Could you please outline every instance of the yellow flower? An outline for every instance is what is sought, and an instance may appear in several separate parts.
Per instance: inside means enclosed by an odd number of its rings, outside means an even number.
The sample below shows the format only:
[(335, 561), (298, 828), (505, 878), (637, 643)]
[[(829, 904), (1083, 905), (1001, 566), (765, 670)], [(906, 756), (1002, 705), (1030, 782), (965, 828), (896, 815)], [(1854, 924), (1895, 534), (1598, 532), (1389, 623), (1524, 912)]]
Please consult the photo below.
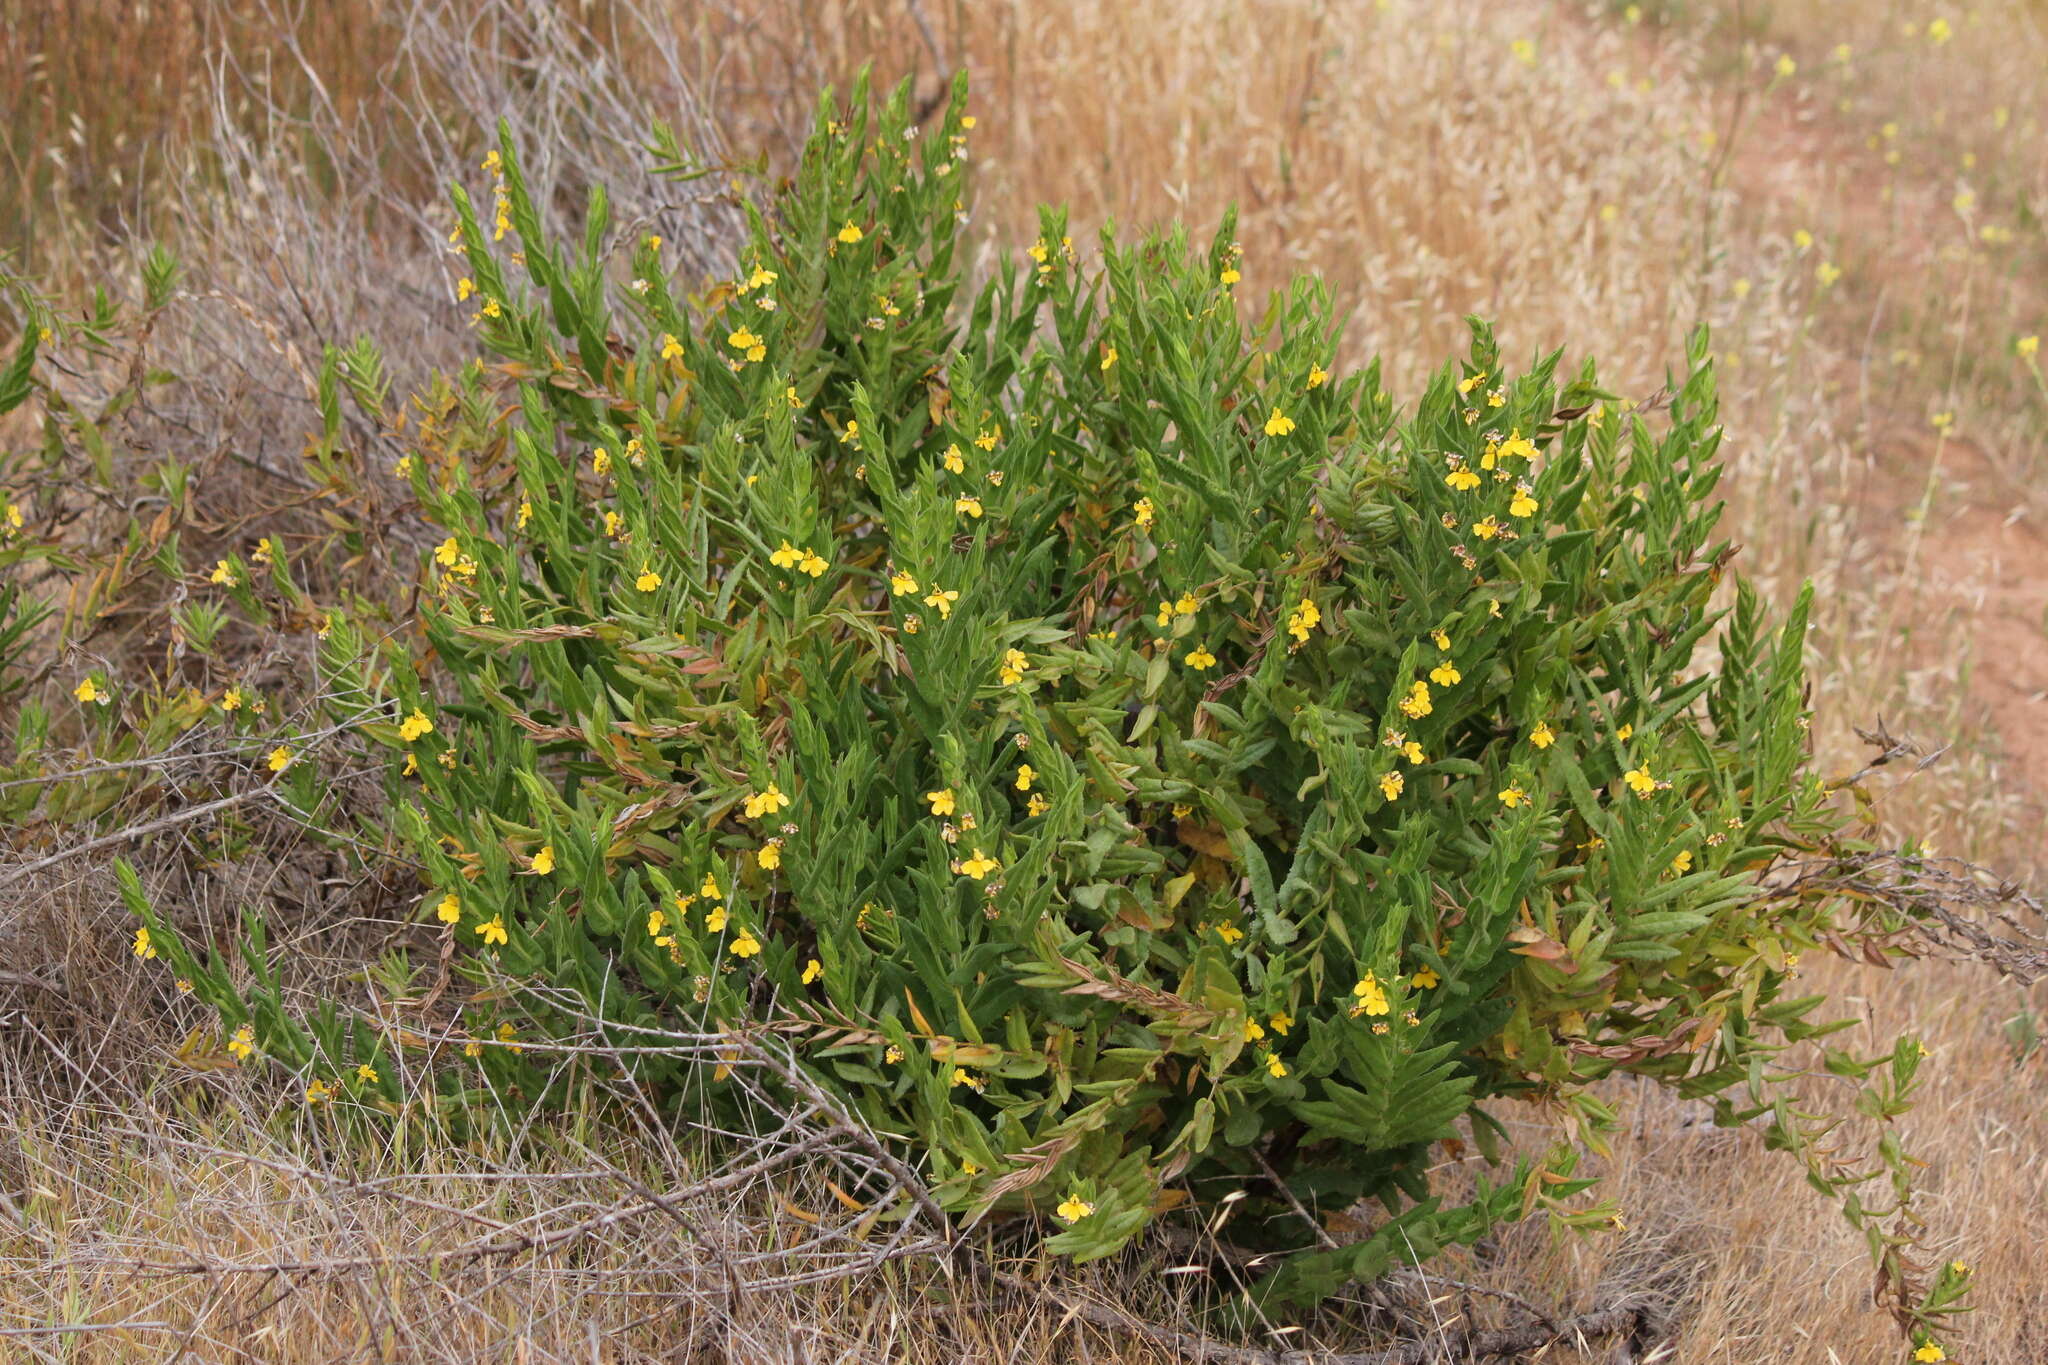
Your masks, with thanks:
[(1372, 972), (1368, 972), (1358, 981), (1353, 991), (1355, 1002), (1349, 1013), (1354, 1017), (1361, 1015), (1382, 1016), (1390, 1013), (1390, 1006), (1383, 989)]
[(800, 571), (815, 579), (823, 575), (829, 567), (828, 562), (811, 551), (806, 550), (804, 556), (797, 566)]
[(1035, 769), (1029, 763), (1024, 763), (1017, 768), (1014, 784), (1016, 790), (1028, 792), (1038, 775)]
[(1440, 686), (1450, 686), (1462, 681), (1462, 675), (1452, 662), (1445, 660), (1434, 667), (1429, 674), (1430, 680)]
[(642, 592), (652, 592), (661, 586), (662, 578), (644, 563), (642, 569), (635, 581), (636, 588)]
[(980, 518), (984, 512), (983, 505), (978, 498), (966, 494), (956, 498), (954, 508), (957, 514), (961, 514), (974, 518)]
[(780, 840), (769, 840), (756, 854), (758, 866), (765, 871), (774, 871), (781, 865)]
[(946, 590), (934, 583), (933, 591), (923, 599), (925, 605), (933, 607), (938, 611), (942, 619), (948, 619), (953, 605), (959, 598), (959, 590)]
[(729, 921), (729, 912), (723, 904), (713, 906), (706, 911), (705, 922), (707, 932), (713, 934), (722, 934), (727, 928)]
[(555, 867), (555, 855), (551, 845), (544, 845), (533, 856), (530, 862), (530, 871), (536, 875), (550, 875)]
[(859, 243), (864, 235), (862, 229), (848, 219), (837, 233), (838, 242), (849, 245)]
[(1518, 428), (1514, 428), (1505, 442), (1501, 443), (1497, 452), (1500, 458), (1520, 458), (1533, 461), (1539, 453), (1533, 441), (1521, 435)]
[(1264, 433), (1270, 437), (1280, 437), (1291, 433), (1295, 428), (1296, 423), (1277, 406), (1269, 416), (1264, 425)]
[(438, 904), (436, 912), (438, 918), (442, 923), (452, 925), (459, 922), (461, 915), (461, 904), (458, 896), (451, 892), (446, 894)]
[(659, 938), (667, 926), (667, 916), (665, 911), (658, 907), (650, 910), (646, 923), (647, 934), (651, 938)]
[(1392, 802), (1401, 795), (1405, 785), (1405, 780), (1399, 772), (1389, 772), (1380, 778), (1379, 785), (1385, 799)]
[(223, 693), (220, 704), (222, 709), (228, 712), (233, 712), (242, 706), (244, 699), (243, 694), (237, 686), (231, 686)]
[(480, 1057), (483, 1051), (481, 1043), (472, 1039), (464, 1044), (464, 1056), (472, 1060)]
[(770, 561), (773, 566), (786, 569), (796, 567), (808, 552), (795, 549), (788, 540), (784, 539), (777, 550), (771, 553)]
[(915, 594), (920, 591), (918, 581), (911, 574), (899, 570), (892, 573), (889, 581), (894, 595), (899, 596)]
[(1485, 382), (1487, 374), (1483, 371), (1467, 377), (1459, 382), (1457, 386), (1458, 391), (1461, 396), (1469, 396), (1472, 390)]
[(1283, 1036), (1288, 1033), (1294, 1022), (1292, 1016), (1280, 1011), (1276, 1011), (1269, 1015), (1268, 1024), (1275, 1032)]
[(1539, 749), (1546, 749), (1554, 743), (1555, 739), (1554, 733), (1546, 722), (1539, 721), (1530, 733), (1529, 738), (1532, 745)]
[(1289, 1074), (1289, 1070), (1277, 1054), (1268, 1052), (1266, 1060), (1266, 1068), (1269, 1075), (1275, 1078), (1283, 1078)]
[(1933, 1365), (1937, 1362), (1942, 1362), (1948, 1359), (1943, 1348), (1930, 1340), (1915, 1350), (1912, 1359), (1925, 1365)]
[(806, 965), (801, 975), (801, 984), (808, 986), (812, 984), (823, 976), (824, 970), (821, 962), (816, 957), (808, 960)]
[(468, 277), (464, 277), (458, 281), (456, 288), (458, 302), (465, 302), (475, 293), (477, 288), (473, 279)]
[(1500, 791), (1497, 795), (1501, 803), (1506, 807), (1512, 809), (1526, 803), (1528, 799), (1526, 792), (1517, 785), (1510, 785)]
[(1814, 238), (1811, 232), (1803, 228), (1794, 231), (1793, 242), (1796, 249), (1802, 251), (1809, 249), (1814, 243)]
[(1319, 365), (1312, 365), (1306, 384), (1307, 389), (1312, 390), (1317, 388), (1327, 381), (1328, 373)]
[(518, 507), (516, 516), (515, 529), (523, 530), (529, 523), (532, 517), (533, 511), (531, 501), (523, 498)]
[(937, 818), (954, 814), (957, 808), (955, 794), (951, 788), (926, 792), (924, 799), (930, 803), (930, 813)]
[(1022, 681), (1026, 670), (1031, 666), (1028, 657), (1021, 651), (1011, 647), (1005, 653), (999, 669), (999, 678), (1004, 685), (1013, 685)]
[(477, 926), (474, 931), (483, 941), (486, 946), (504, 945), (509, 941), (502, 914), (497, 914), (489, 921)]
[(251, 1026), (245, 1023), (238, 1028), (226, 1044), (228, 1051), (238, 1060), (245, 1060), (255, 1052), (253, 1030)]
[(976, 848), (972, 851), (974, 856), (960, 865), (960, 871), (965, 875), (977, 881), (983, 880), (990, 873), (998, 870), (999, 865), (997, 861), (984, 855), (981, 849)]
[(1410, 693), (1398, 703), (1399, 710), (1412, 719), (1418, 719), (1431, 713), (1433, 709), (1428, 685), (1418, 679), (1411, 686)]
[(1439, 650), (1447, 652), (1452, 648), (1450, 637), (1443, 629), (1437, 629), (1431, 633), (1431, 638)]
[(456, 537), (450, 536), (437, 546), (434, 555), (435, 561), (444, 567), (453, 567), (462, 556)]
[(2033, 334), (2018, 338), (2015, 344), (2016, 353), (2022, 357), (2030, 358), (2038, 354), (2040, 347), (2040, 338), (2038, 334)]
[(486, 299), (481, 309), (481, 316), (492, 318), (499, 318), (502, 314), (502, 305), (496, 297)]
[(1199, 602), (1191, 593), (1183, 593), (1172, 605), (1174, 613), (1178, 615), (1194, 615), (1199, 609)]
[(370, 1063), (361, 1063), (356, 1069), (356, 1077), (360, 1083), (375, 1085), (380, 1080), (379, 1074)]
[(1411, 764), (1421, 764), (1427, 761), (1426, 755), (1418, 742), (1410, 740), (1405, 742), (1401, 747), (1402, 753)]
[(1675, 874), (1683, 876), (1691, 870), (1694, 859), (1693, 853), (1689, 850), (1681, 850), (1676, 856), (1670, 866), (1670, 870)]
[(1226, 265), (1219, 271), (1219, 282), (1226, 287), (1232, 286), (1241, 281), (1241, 272), (1233, 265)]
[(158, 957), (158, 951), (152, 941), (149, 929), (144, 926), (137, 929), (133, 941), (133, 953), (137, 958), (152, 959)]
[(1782, 54), (1777, 58), (1774, 68), (1776, 76), (1781, 79), (1789, 79), (1797, 72), (1797, 62), (1787, 54)]
[(1286, 630), (1299, 642), (1307, 642), (1311, 631), (1321, 622), (1320, 610), (1311, 598), (1305, 596), (1290, 614)]
[(1831, 262), (1823, 261), (1816, 268), (1816, 279), (1821, 288), (1830, 288), (1842, 277), (1842, 270)]
[(603, 447), (599, 447), (592, 452), (591, 461), (593, 472), (601, 477), (610, 473), (612, 466), (612, 459), (609, 451)]
[(1440, 984), (1440, 979), (1431, 967), (1424, 966), (1413, 973), (1410, 979), (1412, 985), (1420, 989), (1432, 989)]
[(747, 929), (742, 929), (729, 945), (729, 951), (732, 955), (743, 959), (758, 955), (762, 951), (760, 942)]
[(1534, 515), (1539, 506), (1527, 484), (1517, 484), (1515, 494), (1508, 508), (1510, 515), (1519, 518), (1526, 518)]
[(661, 359), (668, 361), (681, 360), (684, 355), (684, 349), (678, 339), (672, 334), (664, 333), (662, 338)]
[(737, 350), (744, 352), (747, 361), (758, 362), (765, 359), (766, 351), (764, 339), (746, 328), (742, 327), (727, 336), (728, 345)]
[(1534, 43), (1530, 40), (1524, 39), (1517, 39), (1512, 41), (1510, 45), (1513, 56), (1525, 66), (1534, 66), (1536, 59), (1536, 51)]
[(956, 442), (948, 446), (942, 457), (943, 466), (949, 472), (956, 475), (963, 474), (965, 469), (964, 457)]
[(275, 546), (269, 537), (261, 537), (251, 555), (251, 561), (259, 565), (268, 565), (273, 562)]
[(324, 1080), (314, 1079), (304, 1092), (304, 1102), (309, 1106), (316, 1106), (331, 1099), (335, 1093), (332, 1087)]
[(1184, 663), (1189, 667), (1198, 671), (1214, 666), (1216, 662), (1215, 656), (1207, 650), (1205, 646), (1199, 645), (1184, 657)]
[(411, 743), (434, 731), (433, 721), (417, 706), (408, 717), (401, 722), (399, 729), (400, 737), (404, 742)]
[(985, 1087), (985, 1079), (976, 1077), (963, 1067), (955, 1067), (951, 1075), (950, 1082), (953, 1087), (967, 1086), (978, 1091)]
[(778, 785), (771, 782), (764, 791), (748, 795), (744, 803), (745, 816), (749, 819), (758, 819), (765, 814), (773, 814), (791, 805), (790, 798), (780, 792)]
[(523, 1047), (515, 1044), (513, 1040), (517, 1038), (517, 1031), (510, 1022), (500, 1023), (495, 1033), (496, 1038), (502, 1043), (509, 1045), (509, 1050), (515, 1054), (523, 1053)]
[(1153, 523), (1155, 512), (1154, 505), (1149, 497), (1141, 497), (1132, 504), (1135, 525), (1140, 529), (1149, 528)]
[(1026, 805), (1027, 815), (1035, 817), (1045, 814), (1050, 808), (1049, 803), (1041, 794), (1033, 793)]
[(1234, 924), (1223, 923), (1215, 926), (1218, 936), (1226, 945), (1236, 943), (1244, 937), (1243, 931)]
[(993, 451), (1000, 438), (1002, 428), (998, 426), (992, 429), (980, 431), (974, 440), (974, 444), (985, 451)]
[(1102, 349), (1100, 368), (1104, 373), (1116, 364), (1118, 357), (1117, 349), (1112, 345), (1105, 344)]
[(275, 773), (284, 771), (293, 760), (292, 751), (286, 746), (280, 745), (272, 749), (267, 757), (267, 765), (270, 771)]
[(1445, 479), (1445, 483), (1457, 491), (1470, 491), (1480, 486), (1482, 481), (1479, 475), (1470, 469), (1461, 465), (1450, 472)]
[(1623, 724), (1617, 732), (1617, 738), (1620, 742), (1625, 743), (1632, 737), (1633, 732), (1633, 728), (1632, 724)]
[(1929, 41), (1937, 45), (1945, 44), (1953, 35), (1953, 28), (1945, 17), (1937, 17), (1928, 23), (1925, 32)]
[(1471, 531), (1482, 540), (1490, 540), (1498, 535), (1503, 529), (1495, 517), (1489, 515), (1481, 521), (1472, 525)]
[(216, 565), (209, 575), (210, 582), (227, 587), (235, 587), (239, 581), (227, 560), (223, 559), (217, 561)]
[(1259, 1040), (1265, 1036), (1265, 1030), (1259, 1023), (1247, 1017), (1243, 1025), (1243, 1039), (1248, 1042)]
[(1646, 763), (1624, 773), (1625, 782), (1639, 797), (1646, 796), (1656, 789), (1656, 782), (1649, 770)]

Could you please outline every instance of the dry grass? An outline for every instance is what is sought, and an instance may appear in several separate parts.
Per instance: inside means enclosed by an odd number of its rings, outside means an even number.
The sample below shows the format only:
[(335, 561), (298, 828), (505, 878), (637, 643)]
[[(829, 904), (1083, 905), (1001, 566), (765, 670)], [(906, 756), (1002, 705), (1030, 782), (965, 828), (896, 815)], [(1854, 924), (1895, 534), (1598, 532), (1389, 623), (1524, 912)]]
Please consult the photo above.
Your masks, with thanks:
[[(1465, 312), (1492, 317), (1510, 351), (1597, 356), (1616, 391), (1640, 397), (1658, 386), (1693, 321), (1710, 321), (1723, 366), (1731, 533), (1750, 575), (1782, 601), (1804, 576), (1818, 581), (1815, 749), (1825, 770), (1846, 772), (1864, 756), (1852, 729), (1877, 717), (1951, 754), (1883, 798), (1883, 833), (1913, 832), (2037, 879), (2048, 856), (2048, 530), (2036, 483), (2048, 450), (2048, 388), (2012, 352), (2015, 337), (2048, 331), (2047, 16), (2026, 0), (1985, 0), (1930, 39), (1931, 9), (1833, 3), (1601, 6), (1444, 0), (1077, 0), (1061, 5), (738, 0), (688, 11), (652, 85), (627, 102), (585, 106), (564, 80), (549, 104), (444, 58), (416, 67), (475, 119), (408, 132), (414, 171), (373, 176), (389, 144), (351, 142), (345, 111), (386, 98), (370, 74), (394, 60), (391, 30), (345, 27), (309, 58), (336, 102), (323, 114), (285, 62), (277, 103), (199, 122), (198, 12), (154, 6), (140, 36), (168, 58), (161, 90), (135, 78), (135, 31), (82, 4), (81, 40), (0, 53), (0, 95), (17, 113), (12, 162), (40, 259), (84, 263), (144, 165), (131, 155), (158, 128), (211, 129), (188, 221), (195, 266), (303, 343), (397, 311), (422, 366), (453, 350), (418, 166), (467, 157), (497, 111), (541, 110), (531, 134), (591, 152), (562, 173), (631, 183), (629, 120), (694, 91), (730, 146), (787, 153), (810, 87), (867, 59), (935, 89), (938, 69), (965, 64), (976, 81), (979, 228), (990, 253), (1030, 240), (1041, 199), (1072, 204), (1078, 241), (1110, 219), (1129, 231), (1177, 216), (1203, 230), (1237, 201), (1252, 290), (1313, 268), (1341, 301), (1352, 359), (1379, 352), (1397, 393), (1459, 346)], [(573, 1222), (578, 1204), (620, 1198), (592, 1157), (652, 1180), (698, 1159), (690, 1138), (541, 1125), (519, 1151), (420, 1153), (317, 1140), (274, 1083), (167, 1062), (186, 1021), (159, 981), (117, 952), (123, 918), (100, 882), (81, 872), (57, 920), (13, 921), (9, 959), (71, 988), (68, 1033), (10, 1033), (0, 1106), (21, 1106), (22, 1155), (0, 1178), (33, 1233), (0, 1214), (0, 1327), (147, 1319), (178, 1323), (198, 1359), (1146, 1359), (1043, 1298), (998, 1292), (906, 1263), (853, 1287), (679, 1315), (637, 1295), (709, 1246), (655, 1214), (552, 1255), (436, 1276), (402, 1268), (277, 1279), (258, 1294), (208, 1275), (136, 1280), (123, 1257), (368, 1257), (459, 1237), (444, 1215), (189, 1145), (199, 1143), (365, 1180), (404, 1175), (410, 1191), (449, 1206)], [(1604, 1163), (1630, 1232), (1558, 1243), (1521, 1228), (1443, 1272), (1575, 1309), (1650, 1281), (1677, 1306), (1669, 1360), (1823, 1365), (1898, 1358), (1888, 1324), (1868, 1307), (1864, 1252), (1790, 1164), (1661, 1094), (1625, 1092), (1628, 1131)], [(2038, 1248), (2048, 1242), (2048, 1079), (2039, 1054), (2017, 1061), (2005, 1027), (2048, 1003), (1969, 966), (1898, 974), (1816, 962), (1809, 973), (1873, 1044), (1912, 1029), (1936, 1050), (1906, 1146), (1930, 1163), (1932, 1251), (1978, 1267), (1981, 1311), (1957, 1358), (2032, 1365), (2048, 1340)], [(279, 357), (194, 294), (193, 355), (237, 355), (248, 450), (289, 450), (305, 411)], [(0, 1340), (27, 1358), (124, 1361), (166, 1355), (163, 1332)], [(1170, 1311), (1153, 1263), (1137, 1256), (1088, 1275), (1078, 1290)], [(303, 138), (336, 149), (354, 199), (291, 179)], [(381, 292), (364, 292), (351, 227), (373, 206), (386, 225)], [(775, 1236), (758, 1188), (724, 1211), (732, 1240)], [(6, 0), (15, 43), (51, 32), (48, 7)], [(137, 98), (67, 131), (110, 79)], [(23, 149), (65, 145), (71, 197)], [(218, 213), (260, 184), (290, 186), (251, 217)], [(1423, 1318), (1505, 1309), (1448, 1290)], [(280, 229), (305, 236), (306, 252), (280, 262), (262, 244)], [(442, 17), (471, 7), (419, 3), (362, 9)], [(111, 200), (81, 165), (126, 166)], [(281, 26), (244, 49), (289, 57)], [(695, 229), (715, 261), (718, 222)], [(816, 1186), (778, 1187), (808, 1209)]]

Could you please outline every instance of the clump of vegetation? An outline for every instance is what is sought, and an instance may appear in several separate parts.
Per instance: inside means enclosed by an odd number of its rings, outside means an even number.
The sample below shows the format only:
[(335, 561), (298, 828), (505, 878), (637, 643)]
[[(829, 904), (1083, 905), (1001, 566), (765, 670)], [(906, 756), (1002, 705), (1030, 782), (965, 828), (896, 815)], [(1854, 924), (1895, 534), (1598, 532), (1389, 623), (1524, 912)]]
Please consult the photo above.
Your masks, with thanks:
[[(542, 1038), (592, 1026), (654, 1094), (718, 1109), (723, 1076), (634, 1042), (677, 1030), (781, 1049), (918, 1164), (949, 1211), (1042, 1214), (1059, 1252), (1099, 1258), (1179, 1208), (1249, 1200), (1237, 1238), (1273, 1254), (1265, 1298), (1305, 1303), (1538, 1210), (1572, 1228), (1619, 1221), (1575, 1166), (1612, 1118), (1594, 1083), (1631, 1072), (1711, 1102), (1721, 1124), (1759, 1122), (1866, 1231), (1900, 1317), (1923, 1338), (1965, 1288), (1959, 1267), (1915, 1284), (1906, 1260), (1910, 1162), (1888, 1133), (1869, 1166), (1828, 1154), (1833, 1119), (1802, 1110), (1775, 1058), (1832, 1030), (1792, 987), (1802, 950), (1888, 950), (1901, 919), (1779, 873), (1842, 852), (1844, 821), (1807, 765), (1802, 598), (1775, 628), (1745, 585), (1716, 610), (1730, 549), (1715, 541), (1716, 397), (1703, 334), (1666, 405), (1628, 411), (1586, 368), (1561, 382), (1555, 354), (1510, 375), (1481, 323), (1468, 356), (1400, 410), (1371, 367), (1344, 374), (1324, 292), (1302, 279), (1248, 320), (1231, 221), (1203, 248), (1175, 234), (1126, 245), (1107, 232), (1088, 268), (1051, 211), (1030, 247), (970, 291), (956, 246), (971, 123), (963, 90), (922, 130), (901, 91), (874, 110), (863, 86), (844, 109), (826, 100), (794, 181), (755, 217), (735, 278), (680, 297), (656, 236), (637, 236), (622, 289), (601, 192), (575, 246), (544, 235), (509, 136), (489, 160), (491, 203), (457, 193), (463, 298), (495, 363), (454, 372), (421, 395), (402, 471), (439, 531), (416, 637), (388, 641), (347, 610), (323, 624), (337, 715), (386, 708), (358, 732), (389, 750), (393, 821), (432, 887), (421, 904), (474, 979), (544, 983), (574, 1009), (483, 990), (465, 1008), (478, 1046), (440, 1079), (445, 1116), (466, 1114), (480, 1067), (496, 1090), (559, 1103), (567, 1083), (536, 1061)], [(244, 1042), (302, 1071), (313, 1097), (394, 1109), (388, 1035), (364, 1021), (292, 1018), (248, 945), (254, 989), (171, 933), (129, 881), (150, 942)], [(1880, 1058), (1822, 1053), (1879, 1124), (1906, 1109), (1922, 1050), (1908, 1038)], [(1561, 1115), (1572, 1138), (1542, 1156), (1508, 1152), (1498, 1111), (1515, 1100)], [(1491, 1172), (1451, 1199), (1427, 1172), (1437, 1143), (1474, 1148)], [(1342, 1242), (1322, 1222), (1369, 1199), (1385, 1214)], [(330, 388), (377, 372), (368, 352), (331, 361)]]

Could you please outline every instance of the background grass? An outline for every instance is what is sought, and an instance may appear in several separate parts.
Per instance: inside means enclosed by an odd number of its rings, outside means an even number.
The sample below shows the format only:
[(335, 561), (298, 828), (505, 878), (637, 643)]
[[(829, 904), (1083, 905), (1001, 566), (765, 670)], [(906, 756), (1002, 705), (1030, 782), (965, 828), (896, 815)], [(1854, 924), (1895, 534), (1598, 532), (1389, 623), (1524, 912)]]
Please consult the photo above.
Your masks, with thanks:
[[(1482, 3), (1478, 0), (1081, 0), (1058, 4), (745, 0), (678, 7), (401, 0), (303, 8), (269, 0), (0, 0), (0, 250), (73, 286), (131, 267), (144, 241), (167, 241), (188, 269), (159, 343), (194, 384), (189, 408), (137, 417), (130, 440), (217, 448), (203, 497), (224, 544), (236, 511), (289, 504), (311, 410), (292, 358), (373, 323), (411, 376), (466, 354), (440, 241), (440, 182), (471, 168), (496, 117), (511, 117), (561, 204), (598, 178), (684, 250), (686, 272), (723, 269), (731, 210), (648, 182), (636, 141), (661, 116), (710, 162), (787, 164), (815, 89), (868, 61), (933, 93), (957, 66), (975, 80), (977, 250), (1016, 251), (1042, 200), (1070, 203), (1078, 242), (1110, 219), (1131, 229), (1179, 216), (1201, 232), (1237, 202), (1248, 298), (1305, 268), (1327, 279), (1348, 322), (1349, 359), (1379, 353), (1398, 394), (1459, 346), (1465, 312), (1491, 316), (1510, 351), (1595, 355), (1619, 392), (1649, 398), (1696, 320), (1711, 322), (1722, 366), (1730, 530), (1747, 573), (1780, 602), (1815, 578), (1815, 749), (1823, 772), (1849, 774), (1870, 754), (1855, 732), (1879, 721), (1940, 760), (1873, 784), (1872, 822), (2039, 884), (2048, 836), (2048, 530), (2038, 488), (2048, 441), (2048, 388), (2015, 341), (2048, 330), (2048, 17), (2038, 3)], [(1059, 1279), (1055, 1298), (907, 1264), (809, 1293), (665, 1300), (720, 1259), (773, 1247), (834, 1200), (815, 1180), (758, 1183), (689, 1226), (650, 1210), (563, 1244), (459, 1265), (393, 1259), (419, 1247), (458, 1247), (483, 1224), (557, 1231), (703, 1155), (675, 1135), (549, 1123), (506, 1149), (420, 1152), (337, 1142), (267, 1079), (227, 1069), (158, 973), (125, 953), (129, 925), (103, 868), (86, 856), (8, 889), (0, 945), (24, 986), (0, 974), (0, 1110), (18, 1122), (20, 1152), (0, 1152), (1, 1351), (64, 1360), (199, 1359), (1153, 1360), (1165, 1352), (1092, 1326), (1066, 1304), (1092, 1295), (1169, 1318), (1204, 1289), (1166, 1246)], [(1629, 1229), (1560, 1243), (1519, 1228), (1382, 1295), (1381, 1326), (1417, 1338), (1517, 1312), (1463, 1280), (1568, 1312), (1638, 1294), (1660, 1303), (1664, 1359), (1832, 1364), (1901, 1354), (1868, 1296), (1862, 1249), (1787, 1163), (1666, 1095), (1621, 1090), (1627, 1130), (1606, 1162)], [(2048, 1071), (2026, 1042), (2044, 999), (1975, 965), (1929, 966), (1906, 977), (1816, 960), (1807, 973), (1871, 1043), (1917, 1029), (1936, 1054), (1906, 1145), (1928, 1160), (1939, 1252), (1977, 1267), (1981, 1309), (1957, 1359), (2032, 1363), (2047, 1340)], [(146, 852), (199, 914), (267, 903), (301, 988), (367, 1006), (402, 883), (343, 886), (288, 828), (254, 828), (231, 851), (164, 838)], [(111, 617), (94, 627), (100, 657), (161, 646)], [(994, 1231), (991, 1252), (1034, 1276), (1046, 1269)], [(1553, 1129), (1535, 1110), (1508, 1117), (1534, 1143)]]

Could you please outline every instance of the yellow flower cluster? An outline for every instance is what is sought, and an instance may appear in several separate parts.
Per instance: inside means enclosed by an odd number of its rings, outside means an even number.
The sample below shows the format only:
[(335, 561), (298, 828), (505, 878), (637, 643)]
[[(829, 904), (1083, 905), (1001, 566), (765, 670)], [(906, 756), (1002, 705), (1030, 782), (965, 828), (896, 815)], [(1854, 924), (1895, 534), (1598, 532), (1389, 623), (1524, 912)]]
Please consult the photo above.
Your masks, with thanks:
[(776, 567), (786, 569), (794, 568), (814, 578), (822, 576), (829, 567), (828, 563), (808, 547), (798, 550), (785, 538), (770, 556), (770, 562)]

